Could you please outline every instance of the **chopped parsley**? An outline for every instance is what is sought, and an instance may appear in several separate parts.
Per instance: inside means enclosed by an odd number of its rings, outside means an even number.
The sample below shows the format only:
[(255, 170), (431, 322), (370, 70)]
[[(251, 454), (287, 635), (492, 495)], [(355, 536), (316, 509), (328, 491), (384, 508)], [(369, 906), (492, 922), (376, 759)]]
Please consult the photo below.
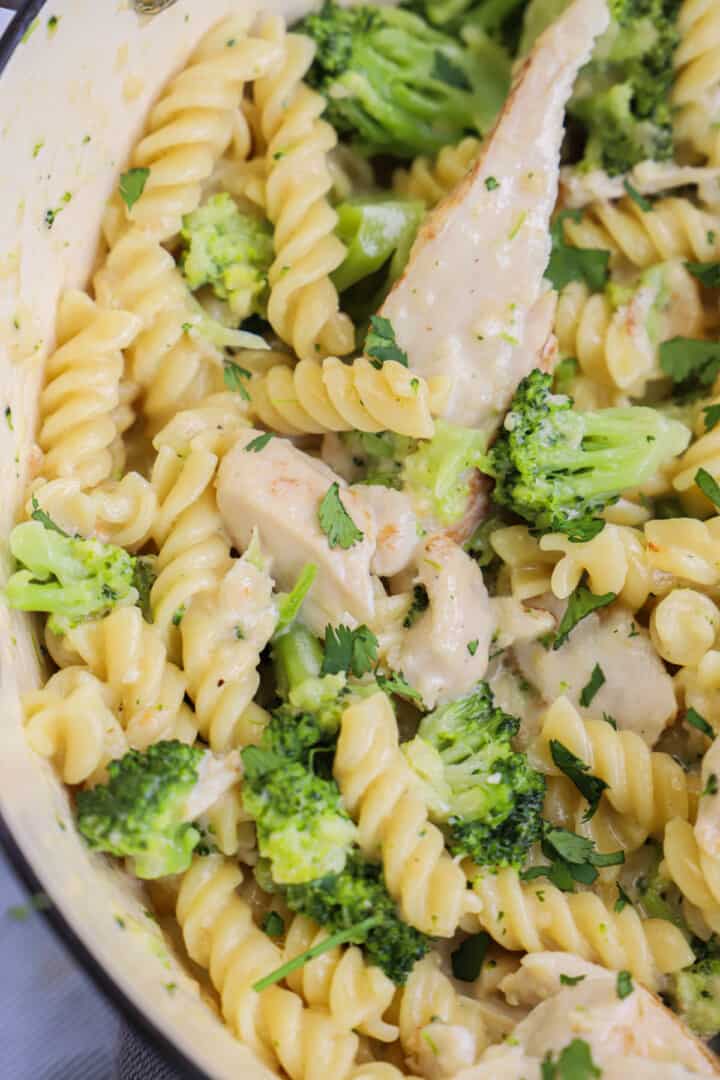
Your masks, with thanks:
[(704, 263), (686, 262), (685, 265), (689, 272), (695, 277), (704, 285), (711, 288), (720, 288), (720, 261), (717, 262)]
[(625, 969), (618, 972), (616, 982), (616, 990), (618, 998), (623, 999), (629, 996), (633, 992), (634, 988), (631, 973)]
[(429, 599), (427, 591), (423, 585), (419, 584), (414, 586), (413, 591), (413, 600), (403, 623), (404, 629), (410, 629), (421, 615), (429, 606)]
[(358, 678), (372, 669), (377, 659), (378, 640), (372, 631), (365, 625), (352, 629), (342, 624), (335, 628), (328, 624), (325, 636), (325, 653), (321, 670), (322, 675), (344, 672), (353, 675)]
[(364, 352), (374, 367), (380, 369), (386, 361), (395, 361), (407, 367), (408, 363), (407, 353), (398, 346), (391, 321), (383, 316), (373, 315), (370, 319), (370, 326), (365, 341)]
[(692, 707), (689, 707), (686, 712), (685, 717), (686, 722), (701, 732), (709, 738), (714, 740), (715, 734), (714, 729), (703, 716)]
[(605, 684), (606, 680), (603, 670), (597, 662), (592, 671), (589, 681), (582, 690), (580, 694), (579, 700), (582, 707), (586, 708), (590, 705), (600, 688)]
[(467, 650), (470, 655), (474, 657), (477, 651), (479, 643), (478, 639), (475, 639), (467, 643)]
[(498, 180), (493, 176), (489, 176), (484, 181), (486, 189), (490, 191), (496, 190), (500, 185)]
[(46, 511), (42, 509), (36, 497), (33, 495), (31, 503), (32, 507), (31, 518), (36, 521), (42, 524), (44, 528), (58, 533), (67, 537), (71, 535), (57, 525)]
[(338, 547), (346, 550), (363, 540), (364, 534), (357, 526), (345, 508), (340, 497), (338, 481), (332, 483), (319, 505), (318, 514), (318, 520), (321, 529), (327, 538), (328, 544), (331, 549)]
[(137, 168), (132, 168), (121, 175), (119, 185), (119, 193), (128, 210), (132, 208), (142, 195), (150, 174), (150, 169), (146, 167), (139, 167)]
[(274, 433), (270, 432), (267, 432), (255, 438), (244, 447), (246, 451), (257, 453), (264, 449), (268, 444), (270, 440), (274, 437)]
[(559, 979), (561, 985), (568, 986), (573, 986), (577, 985), (587, 977), (583, 974), (576, 976), (571, 976), (561, 973)]
[(553, 649), (557, 650), (564, 644), (573, 629), (586, 617), (592, 612), (608, 605), (616, 599), (616, 594), (612, 592), (600, 595), (594, 594), (581, 582), (570, 596), (553, 643)]
[(264, 932), (271, 938), (277, 938), (283, 935), (285, 928), (284, 920), (278, 912), (274, 911), (270, 911), (265, 916), (261, 924)]
[(603, 792), (609, 786), (606, 782), (590, 773), (590, 768), (587, 764), (574, 754), (562, 743), (562, 742), (552, 739), (550, 743), (550, 750), (552, 759), (557, 768), (571, 781), (588, 803), (588, 807), (583, 817), (583, 821), (589, 821), (594, 815), (597, 809)]
[(226, 388), (231, 391), (239, 393), (244, 400), (249, 401), (250, 396), (243, 380), (248, 380), (252, 378), (252, 373), (229, 359), (225, 359), (223, 365), (223, 378)]
[(627, 194), (632, 200), (644, 213), (651, 212), (653, 208), (652, 202), (638, 192), (636, 188), (632, 185), (627, 178), (623, 182), (623, 186)]
[(675, 337), (659, 345), (659, 358), (661, 370), (673, 380), (675, 395), (687, 396), (698, 393), (711, 386), (720, 371), (720, 342), (715, 342), (679, 337)]
[(632, 906), (632, 902), (620, 883), (618, 881), (616, 885), (618, 896), (614, 904), (614, 912), (618, 914), (623, 911), (625, 907), (629, 905)]
[(593, 292), (602, 291), (608, 278), (608, 266), (611, 252), (601, 249), (587, 249), (574, 247), (567, 244), (564, 233), (564, 222), (568, 218), (578, 223), (581, 219), (583, 214), (578, 210), (566, 210), (558, 214), (551, 228), (552, 248), (550, 259), (544, 275), (557, 290), (561, 290), (572, 281), (585, 282)]
[(376, 672), (376, 680), (380, 689), (387, 694), (393, 694), (411, 701), (416, 701), (422, 704), (422, 695), (408, 684), (401, 672), (394, 672), (387, 676), (380, 673)]
[(462, 981), (469, 982), (475, 981), (480, 974), (490, 941), (490, 936), (485, 932), (480, 932), (465, 939), (451, 955), (452, 970), (454, 977)]
[(699, 468), (696, 473), (694, 478), (696, 484), (705, 495), (716, 507), (720, 507), (720, 486), (717, 482), (707, 470), (703, 468)]
[(574, 892), (575, 884), (592, 885), (598, 877), (598, 867), (623, 864), (624, 860), (624, 851), (605, 853), (598, 852), (593, 841), (562, 828), (550, 825), (546, 821), (541, 842), (541, 849), (546, 858), (550, 860), (548, 864), (534, 866), (522, 872), (520, 876), (525, 881), (534, 880), (540, 877), (546, 877), (560, 890), (566, 892)]
[(594, 1062), (589, 1044), (584, 1040), (575, 1037), (560, 1053), (555, 1061), (552, 1052), (548, 1051), (541, 1064), (541, 1080), (593, 1080), (602, 1076), (602, 1071)]
[(708, 406), (703, 407), (702, 411), (704, 415), (704, 427), (706, 433), (712, 430), (720, 420), (720, 404), (713, 404)]
[(711, 773), (708, 778), (706, 785), (701, 794), (703, 796), (715, 796), (718, 792), (718, 781), (716, 773)]

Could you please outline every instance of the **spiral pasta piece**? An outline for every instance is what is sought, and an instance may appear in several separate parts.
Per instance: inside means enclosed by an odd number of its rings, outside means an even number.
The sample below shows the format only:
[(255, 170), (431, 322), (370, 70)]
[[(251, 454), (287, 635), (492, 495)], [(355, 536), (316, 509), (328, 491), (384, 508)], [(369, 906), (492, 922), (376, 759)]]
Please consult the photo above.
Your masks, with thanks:
[(710, 649), (702, 657), (696, 665), (683, 667), (675, 677), (675, 685), (681, 700), (688, 709), (693, 708), (717, 730), (720, 728), (720, 650)]
[(271, 1067), (281, 1066), (292, 1080), (345, 1080), (350, 1076), (358, 1044), (357, 1036), (340, 1026), (324, 1009), (305, 1008), (298, 994), (275, 985), (259, 993), (252, 989), (254, 983), (280, 966), (283, 958), (280, 949), (254, 925), (250, 905), (236, 893), (243, 876), (237, 866), (217, 856), (196, 859), (183, 877), (177, 901), (176, 914), (190, 959), (207, 970), (220, 997), (222, 1015), (235, 1034)]
[(455, 145), (444, 146), (435, 157), (417, 156), (408, 169), (397, 169), (393, 175), (393, 190), (401, 197), (423, 201), (430, 209), (454, 190), (476, 160), (481, 149), (481, 141), (473, 136), (468, 136)]
[(386, 883), (390, 894), (398, 901), (404, 920), (421, 931), (440, 937), (452, 937), (466, 908), (467, 893), (463, 872), (445, 850), (443, 835), (428, 819), (427, 807), (417, 789), (417, 780), (399, 748), (398, 729), (391, 703), (384, 694), (378, 693), (351, 706), (343, 714), (334, 765), (334, 774), (348, 810), (358, 823), (358, 843), (368, 858), (382, 858)]
[(520, 602), (550, 591), (553, 570), (559, 558), (554, 552), (542, 549), (537, 539), (531, 535), (527, 526), (515, 525), (494, 530), (490, 537), (490, 544), (504, 564), (500, 576), (508, 586), (507, 591)]
[(86, 622), (68, 630), (59, 641), (46, 634), (51, 653), (59, 664), (64, 664), (69, 657), (72, 663), (83, 662), (93, 675), (111, 688), (116, 702), (116, 710), (130, 747), (141, 750), (161, 740), (175, 739), (192, 744), (197, 736), (197, 725), (192, 711), (185, 702), (186, 678), (177, 666), (168, 662), (166, 648), (155, 628), (144, 620), (138, 607), (122, 607), (116, 609), (103, 619)]
[[(366, 963), (361, 949), (355, 945), (345, 948), (339, 947), (324, 953), (290, 974), (286, 980), (289, 988), (299, 994), (308, 1005), (325, 1007), (339, 1025), (384, 1042), (392, 1042), (398, 1037), (398, 1027), (382, 1019), (391, 1004), (395, 993), (395, 985), (379, 968)], [(287, 930), (283, 953), (283, 962), (288, 962), (325, 939), (328, 935), (306, 916), (295, 915)]]
[(451, 980), (442, 972), (437, 955), (429, 955), (415, 964), (401, 993), (398, 1014), (400, 1043), (411, 1068), (425, 1075), (428, 1053), (435, 1057), (433, 1065), (442, 1070), (442, 1075), (455, 1075), (462, 1069), (471, 1067), (477, 1060), (489, 1041), (482, 1015), (482, 1008), (479, 1002), (457, 991)]
[(223, 794), (199, 820), (200, 825), (208, 832), (214, 845), (221, 854), (228, 856), (235, 856), (239, 861), (248, 865), (255, 865), (258, 860), (256, 831), (254, 822), (244, 809), (241, 790), (238, 785)]
[(238, 724), (257, 692), (260, 680), (257, 671), (261, 653), (269, 641), (277, 621), (277, 611), (272, 592), (272, 579), (245, 557), (238, 560), (213, 588), (194, 596), (181, 620), (183, 664), (188, 681), (189, 694), (194, 702), (199, 730), (215, 752), (223, 752), (237, 744)]
[(677, 665), (697, 665), (714, 644), (720, 627), (720, 611), (710, 598), (695, 589), (673, 589), (653, 610), (650, 622), (651, 639), (659, 655), (668, 662)]
[(632, 527), (606, 524), (602, 531), (589, 541), (574, 544), (563, 534), (546, 534), (540, 538), (539, 545), (541, 551), (562, 553), (560, 559), (553, 569), (550, 583), (553, 594), (562, 599), (569, 597), (587, 572), (590, 591), (599, 595), (614, 592), (618, 597), (619, 601), (632, 611), (636, 611), (643, 606), (654, 587), (654, 576), (647, 560), (643, 534)]
[(720, 863), (699, 847), (693, 827), (688, 821), (677, 818), (667, 824), (663, 842), (664, 867), (685, 898), (698, 909), (707, 925), (715, 932), (720, 932)]
[(688, 147), (696, 155), (706, 158), (709, 165), (720, 166), (720, 131), (718, 127), (718, 96), (720, 92), (720, 12), (713, 0), (684, 0), (678, 16), (678, 24), (681, 40), (674, 57), (676, 73), (671, 99), (675, 111), (673, 121), (675, 140), (682, 147)]
[(355, 337), (352, 321), (339, 311), (338, 293), (329, 276), (342, 262), (346, 249), (334, 233), (337, 217), (327, 198), (333, 183), (327, 157), (338, 141), (334, 129), (320, 118), (325, 106), (325, 99), (302, 82), (313, 59), (313, 40), (298, 34), (286, 34), (282, 19), (270, 16), (261, 27), (261, 37), (282, 47), (282, 58), (268, 75), (255, 81), (252, 94), (259, 113), (261, 131), (267, 146), (266, 156), (265, 213), (274, 226), (275, 259), (269, 271), (268, 319), (278, 336), (293, 347), (300, 359), (317, 359), (319, 355), (343, 355), (354, 349)]
[[(706, 521), (701, 521), (691, 518), (676, 518), (647, 521), (644, 526), (648, 562), (652, 569), (667, 577), (666, 584), (678, 583), (687, 584), (702, 588), (715, 587), (720, 580), (720, 567), (717, 556), (718, 546), (720, 539), (720, 515)], [(655, 592), (667, 590), (655, 588)]]
[(640, 736), (629, 730), (619, 731), (603, 720), (582, 719), (567, 698), (559, 697), (544, 716), (541, 734), (533, 749), (538, 756), (538, 766), (552, 775), (558, 772), (550, 757), (549, 742), (556, 739), (589, 766), (590, 772), (608, 785), (603, 794), (618, 813), (639, 826), (652, 836), (661, 836), (666, 823), (674, 817), (689, 818), (690, 796), (687, 774), (669, 754), (651, 750)]
[(141, 548), (149, 538), (157, 509), (157, 497), (150, 483), (137, 472), (128, 472), (119, 481), (108, 480), (85, 492), (76, 478), (58, 479), (31, 488), (31, 499), (26, 506), (28, 517), (32, 511), (32, 498), (36, 499), (39, 506), (66, 532), (124, 547), (132, 552)]
[(123, 755), (128, 749), (127, 739), (113, 710), (115, 702), (112, 690), (84, 668), (74, 666), (55, 673), (42, 688), (27, 694), (23, 699), (25, 734), (32, 749), (52, 762), (64, 782), (75, 785), (87, 781), (94, 783), (103, 779), (107, 762)]
[[(627, 820), (612, 807), (607, 800), (602, 800), (590, 821), (584, 819), (588, 804), (569, 779), (563, 776), (549, 776), (547, 780), (543, 814), (545, 819), (555, 825), (585, 837), (593, 842), (597, 850), (604, 854), (622, 850), (626, 855), (641, 847), (646, 839), (646, 830), (631, 820)], [(601, 881), (614, 881), (620, 870), (619, 864), (599, 870)]]
[(686, 198), (670, 197), (655, 201), (651, 212), (644, 212), (632, 199), (624, 198), (615, 203), (607, 201), (597, 201), (586, 208), (580, 221), (565, 220), (564, 227), (566, 238), (576, 247), (608, 249), (615, 261), (624, 259), (635, 267), (643, 269), (673, 258), (685, 258), (701, 261), (712, 261), (720, 258), (720, 213), (697, 207)]
[(261, 421), (271, 429), (287, 435), (335, 432), (357, 430), (368, 432), (390, 431), (417, 438), (431, 438), (434, 431), (433, 413), (441, 413), (448, 387), (448, 380), (441, 376), (425, 380), (412, 374), (405, 366), (395, 361), (386, 362), (378, 370), (364, 357), (358, 358), (351, 364), (345, 364), (336, 357), (327, 357), (322, 363), (304, 359), (294, 368), (280, 364), (252, 380), (250, 386), (252, 408)]
[(102, 226), (109, 246), (115, 245), (130, 223), (160, 241), (170, 240), (179, 233), (183, 216), (195, 210), (200, 202), (203, 187), (234, 135), (236, 153), (249, 151), (252, 139), (246, 124), (243, 132), (239, 127), (240, 107), (245, 84), (265, 74), (280, 58), (280, 49), (275, 43), (247, 36), (254, 14), (251, 10), (227, 17), (204, 36), (184, 69), (171, 82), (150, 113), (147, 133), (136, 146), (131, 156), (130, 167), (149, 170), (142, 194), (129, 210), (117, 194), (112, 201)]
[(680, 495), (690, 515), (696, 513), (702, 516), (715, 509), (710, 500), (701, 492), (696, 483), (697, 472), (701, 467), (717, 481), (720, 477), (720, 429), (716, 426), (693, 441), (684, 454), (672, 463), (672, 486)]
[(497, 874), (476, 876), (473, 887), (483, 907), (476, 920), (495, 940), (506, 948), (531, 952), (559, 949), (615, 970), (629, 970), (635, 979), (650, 989), (658, 989), (662, 975), (677, 971), (693, 962), (694, 956), (681, 931), (664, 919), (641, 919), (630, 904), (617, 913), (595, 894), (588, 892), (564, 893), (549, 882), (524, 883), (513, 869), (502, 869)]
[(141, 329), (128, 354), (132, 376), (142, 389), (144, 411), (155, 428), (179, 410), (194, 404), (222, 386), (222, 362), (216, 350), (190, 329), (197, 317), (197, 310), (172, 256), (152, 237), (137, 229), (130, 229), (110, 251), (104, 266), (95, 274), (94, 285), (98, 304), (107, 308), (123, 308), (140, 318)]
[(113, 445), (122, 431), (116, 411), (120, 403), (120, 387), (124, 370), (123, 350), (131, 344), (140, 329), (140, 320), (128, 310), (103, 311), (84, 293), (74, 290), (65, 293), (60, 300), (57, 330), (59, 346), (46, 362), (46, 383), (40, 397), (40, 426), (38, 442), (44, 453), (42, 472), (45, 479), (73, 478), (84, 488), (96, 485), (111, 475), (116, 464)]

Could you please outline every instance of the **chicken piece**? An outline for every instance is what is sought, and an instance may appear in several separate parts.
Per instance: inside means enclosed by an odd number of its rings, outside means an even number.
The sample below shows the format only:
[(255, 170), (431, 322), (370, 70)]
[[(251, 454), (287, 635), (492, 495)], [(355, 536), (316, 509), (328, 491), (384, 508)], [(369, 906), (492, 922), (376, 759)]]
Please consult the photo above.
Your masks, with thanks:
[[(236, 545), (243, 549), (249, 544), (253, 530), (257, 528), (262, 551), (272, 559), (274, 577), (280, 589), (290, 590), (306, 563), (316, 563), (319, 572), (303, 606), (303, 617), (312, 631), (322, 636), (328, 623), (365, 623), (374, 615), (375, 597), (371, 565), (376, 549), (376, 528), (374, 516), (365, 501), (321, 462), (304, 453), (287, 440), (275, 437), (257, 452), (245, 448), (262, 433), (248, 429), (224, 458), (218, 472), (217, 487), (218, 506), (226, 529)], [(363, 537), (347, 548), (331, 548), (319, 522), (319, 506), (333, 483), (338, 483), (342, 505)]]
[(408, 354), (410, 367), (427, 377), (438, 374), (450, 376), (453, 384), (443, 416), (461, 425), (494, 429), (499, 423), (521, 378), (538, 363), (536, 327), (528, 334), (530, 314), (539, 300), (543, 305), (543, 276), (550, 254), (549, 220), (557, 197), (560, 147), (564, 128), (564, 110), (579, 69), (590, 56), (594, 40), (609, 24), (604, 0), (577, 0), (539, 39), (523, 67), (494, 130), (474, 166), (455, 191), (431, 213), (420, 230), (405, 271), (384, 302), (380, 313), (391, 321), (399, 344)]
[[(712, 1058), (705, 1048), (655, 996), (640, 986), (631, 984), (631, 991), (624, 998), (618, 995), (618, 974), (565, 953), (547, 952), (524, 957), (519, 971), (505, 978), (501, 985), (512, 1002), (539, 1003), (513, 1031), (513, 1048), (490, 1048), (476, 1067), (457, 1073), (456, 1080), (514, 1079), (540, 1075), (540, 1065), (549, 1051), (554, 1059), (574, 1039), (581, 1039), (588, 1045), (595, 1066), (602, 1069), (603, 1079), (625, 1080), (628, 1076), (657, 1080), (685, 1080), (692, 1077), (718, 1075)], [(570, 987), (560, 982), (563, 975), (582, 980)]]
[(605, 680), (584, 710), (585, 715), (602, 721), (604, 713), (614, 718), (620, 730), (632, 730), (653, 746), (664, 729), (677, 713), (677, 706), (672, 680), (655, 650), (646, 631), (623, 609), (610, 609), (608, 613), (591, 613), (574, 628), (565, 644), (556, 651), (538, 642), (516, 643), (513, 651), (520, 670), (548, 705), (563, 693), (576, 705), (597, 664), (600, 668)]
[(469, 691), (487, 670), (489, 649), (495, 627), (493, 612), (480, 568), (461, 548), (445, 535), (439, 534), (424, 542), (418, 564), (418, 580), (427, 590), (429, 605), (412, 626), (402, 637), (398, 649), (389, 658), (392, 667), (402, 672), (412, 687), (419, 691), (427, 708), (449, 701)]
[(418, 525), (409, 496), (400, 491), (380, 485), (359, 485), (352, 489), (374, 515), (377, 530), (376, 549), (371, 565), (372, 572), (383, 577), (389, 577), (401, 572), (409, 566), (418, 544)]

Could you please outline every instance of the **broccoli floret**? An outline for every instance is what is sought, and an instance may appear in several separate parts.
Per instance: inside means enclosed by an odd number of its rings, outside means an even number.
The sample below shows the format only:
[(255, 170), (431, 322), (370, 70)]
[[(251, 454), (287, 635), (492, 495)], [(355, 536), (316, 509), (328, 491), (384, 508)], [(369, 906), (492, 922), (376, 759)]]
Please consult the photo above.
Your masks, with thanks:
[(326, 726), (337, 726), (339, 722), (338, 704), (346, 684), (345, 674), (321, 675), (324, 654), (321, 642), (301, 623), (297, 622), (285, 633), (273, 641), (272, 655), (278, 695), (294, 709), (318, 714), (317, 722)]
[(378, 433), (365, 433), (356, 431), (341, 434), (341, 440), (352, 455), (353, 465), (360, 472), (359, 476), (353, 477), (354, 482), (386, 486), (399, 490), (402, 486), (402, 465), (406, 458), (418, 448), (418, 440), (387, 431)]
[(273, 880), (279, 884), (294, 884), (306, 882), (342, 870), (356, 835), (355, 825), (344, 809), (337, 785), (331, 780), (322, 778), (300, 763), (259, 747), (249, 746), (242, 751), (245, 774), (243, 789), (243, 805), (256, 821), (259, 852), (271, 862)]
[(637, 487), (651, 477), (665, 462), (684, 451), (691, 435), (686, 427), (649, 407), (639, 406), (606, 409), (583, 413), (573, 411), (571, 398), (552, 394), (552, 376), (536, 369), (520, 382), (499, 436), (489, 453), (483, 470), (495, 478), (494, 501), (511, 509), (539, 531), (560, 531), (577, 540), (589, 539), (603, 527), (597, 515), (627, 488)]
[(456, 855), (469, 855), (478, 865), (501, 866), (521, 866), (532, 844), (539, 839), (545, 784), (543, 777), (529, 766), (527, 755), (513, 751), (511, 741), (519, 729), (519, 721), (495, 706), (491, 690), (486, 683), (480, 683), (472, 693), (439, 708), (422, 719), (416, 737), (403, 747), (409, 762), (422, 781), (431, 815), (435, 822), (447, 824), (450, 851)]
[(449, 526), (457, 522), (465, 514), (470, 494), (470, 485), (473, 472), (484, 462), (487, 439), (482, 431), (462, 427), (443, 420), (436, 420), (434, 436), (429, 440), (422, 441), (416, 450), (405, 458), (402, 477), (403, 487), (410, 495), (420, 518), (432, 518), (438, 525)]
[(385, 267), (384, 281), (381, 286), (383, 293), (401, 276), (425, 209), (421, 202), (383, 197), (367, 197), (347, 201), (335, 207), (338, 217), (336, 232), (347, 248), (347, 255), (332, 277), (337, 289), (342, 292)]
[(697, 1035), (706, 1039), (714, 1038), (720, 1031), (720, 947), (717, 938), (713, 936), (708, 942), (693, 941), (693, 949), (698, 959), (690, 966), (671, 977), (667, 992), (671, 1006)]
[(344, 8), (328, 0), (320, 11), (306, 16), (295, 28), (315, 40), (317, 52), (307, 80), (327, 98), (327, 117), (339, 132), (353, 135), (360, 149), (371, 154), (386, 153), (407, 159), (421, 153), (434, 153), (448, 143), (456, 142), (468, 131), (488, 131), (507, 94), (510, 83), (510, 61), (503, 49), (483, 35), (470, 47), (429, 26), (422, 17), (405, 10), (367, 5)]
[(187, 819), (188, 801), (199, 779), (199, 768), (205, 751), (176, 741), (163, 741), (152, 745), (145, 751), (132, 750), (108, 765), (109, 782), (77, 794), (77, 827), (90, 847), (113, 855), (132, 858), (134, 873), (141, 878), (150, 879), (184, 871), (190, 864), (193, 851), (202, 835)]
[(285, 892), (285, 898), (291, 910), (306, 915), (328, 931), (339, 931), (356, 925), (372, 915), (378, 922), (370, 928), (362, 945), (369, 960), (382, 969), (389, 978), (398, 985), (403, 985), (414, 964), (429, 950), (430, 942), (427, 937), (405, 923), (399, 917), (395, 903), (387, 891), (380, 866), (366, 861), (357, 851), (349, 857), (343, 872), (299, 885), (290, 885)]
[(458, 31), (464, 36), (476, 29), (482, 31), (501, 44), (514, 54), (521, 29), (521, 17), (528, 0), (438, 0), (412, 0), (406, 5), (424, 15), (434, 26), (441, 27), (448, 32)]
[(138, 590), (134, 584), (137, 560), (120, 547), (90, 539), (68, 536), (51, 523), (44, 513), (45, 523), (40, 520), (25, 522), (15, 527), (10, 534), (10, 551), (21, 567), (7, 581), (5, 595), (10, 606), (19, 610), (49, 613), (49, 630), (59, 634), (88, 617), (104, 615), (118, 603), (133, 604), (138, 600)]
[(272, 229), (268, 222), (239, 210), (229, 193), (221, 193), (211, 197), (204, 205), (184, 217), (181, 235), (185, 244), (181, 259), (181, 266), (189, 288), (194, 291), (204, 286), (210, 286), (217, 297), (227, 301), (232, 312), (240, 320), (254, 314), (265, 315), (268, 290), (268, 270), (274, 256)]
[(596, 45), (592, 61), (581, 71), (568, 112), (580, 121), (585, 130), (586, 143), (581, 165), (583, 169), (603, 169), (611, 175), (627, 171), (643, 159), (663, 160), (672, 157), (672, 136), (670, 94), (674, 76), (673, 55), (680, 39), (676, 23), (680, 0), (611, 0), (611, 25)]

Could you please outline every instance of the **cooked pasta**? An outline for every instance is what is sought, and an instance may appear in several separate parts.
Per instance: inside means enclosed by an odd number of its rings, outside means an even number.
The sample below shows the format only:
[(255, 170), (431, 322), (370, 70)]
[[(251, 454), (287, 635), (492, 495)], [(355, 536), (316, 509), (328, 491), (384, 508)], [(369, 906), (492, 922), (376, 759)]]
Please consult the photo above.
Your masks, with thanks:
[(282, 955), (278, 947), (254, 925), (249, 905), (235, 892), (243, 877), (240, 870), (220, 857), (197, 858), (184, 877), (178, 894), (176, 914), (188, 953), (193, 961), (208, 970), (211, 979), (220, 996), (222, 1014), (234, 1032), (269, 1065), (279, 1064), (293, 1080), (327, 1080), (328, 1076), (342, 1080), (350, 1075), (359, 1040), (345, 1025), (339, 1025), (325, 1010), (305, 1008), (298, 994), (274, 985), (258, 994), (251, 988), (257, 980), (281, 965)]
[(515, 525), (504, 528), (499, 528), (493, 531), (490, 538), (490, 545), (503, 562), (508, 580), (508, 591), (519, 600), (531, 599), (549, 591), (554, 567), (558, 559), (554, 552), (543, 550), (536, 538), (532, 536), (526, 525)]
[(675, 682), (679, 695), (687, 708), (693, 708), (716, 729), (720, 726), (720, 651), (711, 648), (700, 659), (696, 665), (683, 667), (676, 675)]
[(655, 584), (652, 571), (647, 562), (643, 534), (628, 526), (607, 524), (599, 534), (589, 541), (579, 543), (571, 542), (564, 534), (547, 534), (540, 538), (539, 546), (542, 552), (561, 552), (562, 556), (553, 569), (550, 584), (554, 595), (562, 599), (569, 597), (586, 572), (591, 591), (599, 595), (611, 592), (617, 594), (619, 601), (631, 610), (636, 611), (644, 605)]
[(431, 438), (434, 430), (432, 415), (442, 412), (448, 381), (436, 376), (428, 382), (414, 375), (403, 365), (395, 361), (387, 361), (378, 369), (362, 356), (348, 366), (335, 357), (328, 357), (321, 363), (304, 359), (294, 368), (280, 364), (252, 380), (249, 386), (253, 411), (264, 424), (273, 430), (290, 435), (357, 430), (367, 432), (390, 431), (417, 438)]
[(675, 139), (682, 149), (688, 149), (692, 154), (706, 159), (710, 165), (720, 165), (720, 133), (717, 128), (717, 102), (720, 91), (720, 15), (712, 0), (684, 0), (679, 12), (678, 23), (681, 40), (675, 55), (676, 76), (672, 94), (672, 103), (676, 110), (673, 121)]
[[(543, 814), (546, 820), (560, 827), (590, 839), (601, 853), (621, 851), (627, 855), (641, 847), (646, 839), (646, 832), (641, 826), (623, 816), (606, 800), (602, 800), (591, 818), (586, 820), (587, 803), (572, 782), (564, 776), (548, 776)], [(601, 881), (615, 880), (622, 866), (617, 864), (599, 870)]]
[(120, 403), (120, 388), (124, 370), (123, 350), (132, 344), (140, 328), (140, 320), (128, 310), (104, 311), (96, 306), (87, 294), (77, 291), (64, 293), (59, 305), (57, 330), (58, 348), (47, 362), (45, 387), (40, 398), (41, 421), (38, 442), (43, 452), (42, 475), (47, 479), (75, 479), (83, 488), (92, 487), (111, 476), (117, 464), (114, 447), (126, 424), (119, 424), (116, 412)]
[[(338, 1024), (384, 1042), (394, 1042), (398, 1036), (398, 1027), (384, 1019), (395, 994), (395, 984), (378, 968), (367, 964), (360, 949), (354, 945), (346, 948), (339, 947), (324, 953), (288, 976), (287, 983), (289, 988), (299, 994), (308, 1005), (326, 1007)], [(295, 915), (286, 931), (283, 953), (284, 962), (292, 960), (325, 938), (327, 934), (305, 916)]]
[(670, 663), (678, 665), (697, 665), (714, 644), (720, 625), (720, 611), (710, 598), (692, 589), (674, 589), (654, 608), (650, 622), (651, 638), (659, 654)]
[(32, 487), (30, 500), (25, 507), (28, 517), (33, 509), (33, 499), (66, 532), (118, 545), (134, 551), (142, 547), (150, 536), (157, 509), (156, 493), (148, 481), (137, 472), (128, 472), (119, 480), (107, 480), (89, 490), (83, 490), (80, 481), (74, 478), (60, 478)]
[(669, 822), (666, 828), (663, 843), (664, 864), (667, 872), (689, 902), (699, 910), (704, 921), (715, 932), (720, 932), (720, 862), (701, 850), (697, 842), (693, 827), (689, 822), (677, 818)]
[(557, 740), (585, 763), (592, 773), (608, 784), (604, 794), (614, 809), (652, 835), (661, 836), (666, 823), (674, 817), (688, 818), (691, 798), (687, 776), (681, 766), (668, 754), (650, 750), (644, 740), (633, 731), (616, 730), (604, 720), (582, 719), (567, 698), (560, 697), (545, 714), (541, 735), (535, 750), (544, 768), (551, 773), (558, 772), (549, 756), (549, 740)]
[(423, 156), (416, 157), (408, 169), (397, 169), (393, 176), (393, 187), (396, 193), (404, 197), (423, 201), (428, 207), (432, 207), (454, 190), (473, 164), (480, 152), (481, 140), (469, 135), (456, 145), (445, 146), (433, 160)]
[(679, 970), (693, 962), (693, 953), (679, 928), (662, 919), (641, 919), (630, 904), (618, 913), (603, 902), (599, 896), (589, 892), (564, 893), (549, 882), (522, 882), (516, 871), (504, 869), (495, 874), (479, 874), (473, 878), (473, 887), (482, 905), (481, 912), (472, 918), (500, 944), (509, 949), (536, 952), (548, 949), (559, 949), (616, 970), (626, 969), (641, 983), (651, 989), (659, 987), (661, 975)]
[(294, 349), (300, 359), (316, 359), (319, 353), (345, 355), (354, 347), (354, 331), (351, 320), (339, 311), (338, 293), (329, 276), (342, 262), (346, 249), (333, 232), (337, 217), (326, 197), (333, 184), (327, 156), (338, 140), (332, 127), (320, 118), (326, 101), (302, 82), (314, 55), (312, 40), (297, 34), (286, 34), (282, 20), (270, 18), (260, 30), (266, 41), (282, 48), (282, 58), (265, 77), (256, 80), (252, 93), (259, 110), (262, 134), (267, 144), (266, 214), (274, 226), (275, 260), (269, 272), (270, 294), (267, 316), (276, 333)]
[(347, 808), (358, 821), (360, 847), (369, 857), (382, 859), (388, 891), (398, 900), (404, 918), (412, 925), (435, 936), (448, 937), (454, 933), (467, 906), (464, 874), (445, 850), (443, 836), (438, 828), (429, 822), (427, 809), (422, 798), (415, 788), (416, 779), (399, 748), (398, 730), (391, 703), (384, 694), (378, 694), (351, 706), (343, 713), (334, 766), (334, 773)]
[(111, 689), (82, 667), (74, 666), (55, 673), (41, 689), (28, 693), (23, 700), (26, 735), (31, 746), (37, 753), (51, 760), (65, 783), (73, 785), (101, 780), (108, 762), (122, 755), (128, 748), (127, 739), (113, 710), (115, 700)]
[(645, 523), (644, 532), (647, 544), (647, 559), (653, 569), (665, 575), (672, 575), (676, 582), (697, 587), (714, 587), (720, 579), (720, 567), (717, 560), (717, 543), (720, 536), (720, 516), (702, 522), (692, 518), (675, 518), (664, 520), (652, 520)]

